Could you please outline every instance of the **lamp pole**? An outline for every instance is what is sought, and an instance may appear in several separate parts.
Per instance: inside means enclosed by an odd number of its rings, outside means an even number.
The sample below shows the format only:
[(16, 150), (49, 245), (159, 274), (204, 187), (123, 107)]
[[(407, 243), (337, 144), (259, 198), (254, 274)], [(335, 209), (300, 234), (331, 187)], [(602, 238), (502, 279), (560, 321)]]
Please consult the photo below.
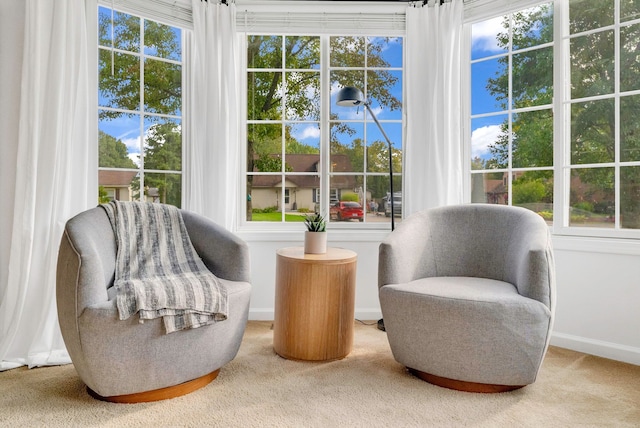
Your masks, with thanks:
[(395, 230), (395, 222), (393, 180), (393, 147), (389, 138), (371, 108), (369, 100), (365, 100), (362, 91), (354, 87), (344, 87), (337, 93), (336, 100), (337, 105), (345, 107), (353, 107), (363, 104), (375, 122), (385, 139), (388, 145), (389, 165), (390, 193), (389, 203), (391, 204), (390, 208), (391, 214), (391, 230)]
[[(364, 99), (363, 93), (358, 89), (354, 87), (344, 87), (337, 93), (336, 100), (336, 104), (340, 106), (348, 107), (358, 106), (363, 103), (367, 110), (370, 114), (387, 142), (388, 148), (389, 161), (390, 197), (388, 202), (391, 204), (390, 210), (391, 214), (391, 230), (395, 230), (395, 222), (393, 180), (393, 162), (392, 158), (393, 152), (393, 147), (391, 142), (370, 106), (370, 101)], [(384, 321), (382, 318), (378, 320), (377, 325), (378, 329), (385, 331)]]
[(393, 161), (392, 157), (393, 153), (392, 148), (392, 144), (386, 133), (378, 120), (376, 116), (373, 112), (370, 106), (370, 101), (365, 101), (364, 104), (380, 130), (386, 141), (388, 146), (389, 166), (390, 192), (391, 216), (391, 228), (392, 232), (395, 228), (394, 215), (394, 201), (393, 178)]

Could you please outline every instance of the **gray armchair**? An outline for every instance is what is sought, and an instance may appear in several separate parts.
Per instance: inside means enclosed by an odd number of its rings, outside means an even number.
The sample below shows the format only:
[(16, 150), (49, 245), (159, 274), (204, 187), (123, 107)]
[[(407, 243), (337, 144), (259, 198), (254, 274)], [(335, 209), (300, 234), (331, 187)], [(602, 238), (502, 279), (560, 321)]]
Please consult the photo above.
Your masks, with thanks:
[(247, 320), (251, 289), (248, 247), (242, 240), (204, 217), (182, 210), (182, 216), (193, 246), (209, 270), (221, 279), (228, 292), (229, 312), (226, 320), (195, 329), (166, 334), (161, 318), (139, 323), (137, 317), (119, 321), (114, 286), (116, 247), (114, 234), (104, 209), (97, 207), (79, 214), (67, 222), (60, 245), (57, 270), (57, 302), (59, 322), (66, 346), (78, 374), (94, 397), (114, 402), (130, 402), (153, 401), (185, 394), (205, 385), (216, 377), (220, 368), (236, 356), (243, 336)]
[(555, 308), (555, 275), (551, 240), (548, 226), (538, 214), (522, 208), (482, 204), (470, 204), (437, 208), (416, 213), (404, 220), (381, 245), (379, 251), (379, 298), (389, 342), (395, 359), (421, 378), (433, 384), (455, 389), (480, 392), (495, 392), (513, 390), (534, 382), (549, 344)]

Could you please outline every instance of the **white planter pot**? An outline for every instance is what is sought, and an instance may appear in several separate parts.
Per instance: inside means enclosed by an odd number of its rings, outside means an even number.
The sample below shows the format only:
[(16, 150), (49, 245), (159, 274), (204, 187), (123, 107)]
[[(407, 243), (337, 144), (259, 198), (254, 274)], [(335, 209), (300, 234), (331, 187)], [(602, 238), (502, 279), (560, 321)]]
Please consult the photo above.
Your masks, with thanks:
[(315, 232), (305, 231), (304, 252), (310, 254), (321, 254), (326, 253), (327, 247), (327, 232)]

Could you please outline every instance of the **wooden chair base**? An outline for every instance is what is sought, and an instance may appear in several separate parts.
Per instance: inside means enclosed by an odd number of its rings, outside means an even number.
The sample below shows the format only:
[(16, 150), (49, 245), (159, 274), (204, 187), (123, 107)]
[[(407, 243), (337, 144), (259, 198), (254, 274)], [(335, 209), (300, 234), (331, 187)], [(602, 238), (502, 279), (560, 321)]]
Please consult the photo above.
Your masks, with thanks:
[(211, 382), (218, 376), (220, 369), (217, 370), (201, 377), (176, 385), (149, 391), (122, 395), (105, 397), (98, 394), (88, 387), (87, 388), (88, 393), (93, 397), (99, 400), (116, 403), (127, 403), (129, 404), (158, 401), (178, 397), (190, 393), (207, 385)]
[(495, 393), (506, 392), (516, 390), (527, 385), (502, 385), (478, 383), (463, 381), (441, 377), (410, 368), (408, 370), (417, 377), (429, 383), (445, 388), (468, 392), (485, 393)]

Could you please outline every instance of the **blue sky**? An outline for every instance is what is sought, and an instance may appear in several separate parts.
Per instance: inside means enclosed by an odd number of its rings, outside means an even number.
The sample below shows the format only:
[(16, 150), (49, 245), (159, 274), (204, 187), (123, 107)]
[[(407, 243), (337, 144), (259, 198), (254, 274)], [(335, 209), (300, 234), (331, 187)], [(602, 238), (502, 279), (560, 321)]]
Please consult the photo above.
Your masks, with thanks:
[[(502, 110), (495, 99), (486, 89), (487, 78), (494, 77), (499, 67), (496, 58), (485, 61), (473, 63), (471, 67), (472, 74), (471, 91), (471, 114), (475, 115), (500, 111)], [(501, 23), (503, 17), (499, 17), (474, 24), (472, 28), (472, 49), (471, 56), (472, 60), (484, 58), (504, 53), (505, 49), (498, 46), (496, 42), (497, 33), (504, 30)], [(474, 118), (471, 123), (471, 158), (478, 157), (485, 159), (489, 157), (488, 146), (496, 140), (500, 134), (500, 125), (507, 117), (504, 113), (497, 116)]]

